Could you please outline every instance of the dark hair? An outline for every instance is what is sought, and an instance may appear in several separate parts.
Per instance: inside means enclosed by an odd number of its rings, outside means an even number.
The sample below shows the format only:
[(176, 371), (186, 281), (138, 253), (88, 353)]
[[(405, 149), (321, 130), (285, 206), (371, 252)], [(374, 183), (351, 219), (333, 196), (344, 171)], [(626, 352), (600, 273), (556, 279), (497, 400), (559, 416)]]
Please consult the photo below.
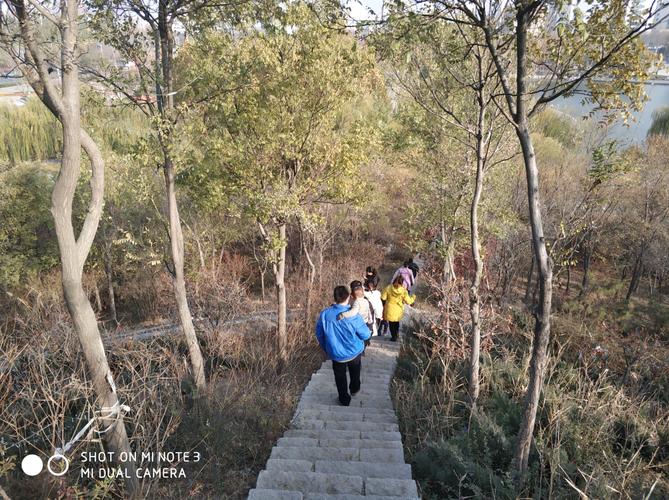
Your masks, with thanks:
[(374, 267), (370, 266), (369, 265), (366, 269), (366, 273), (369, 274), (376, 275), (377, 273), (376, 269)]
[(412, 263), (412, 259), (410, 259), (405, 261), (404, 261), (403, 265), (404, 267), (408, 267), (410, 263), (411, 264)]
[(404, 278), (400, 273), (393, 281), (392, 284), (403, 284)]
[(335, 303), (340, 304), (342, 303), (349, 298), (350, 295), (348, 290), (345, 286), (339, 285), (341, 286), (335, 286), (333, 295), (334, 297)]
[(377, 288), (376, 283), (376, 281), (372, 279), (367, 279), (364, 284), (365, 288), (366, 288), (369, 290), (374, 290)]
[(363, 288), (363, 286), (362, 282), (358, 280), (355, 280), (350, 283), (350, 287), (351, 293), (358, 289)]

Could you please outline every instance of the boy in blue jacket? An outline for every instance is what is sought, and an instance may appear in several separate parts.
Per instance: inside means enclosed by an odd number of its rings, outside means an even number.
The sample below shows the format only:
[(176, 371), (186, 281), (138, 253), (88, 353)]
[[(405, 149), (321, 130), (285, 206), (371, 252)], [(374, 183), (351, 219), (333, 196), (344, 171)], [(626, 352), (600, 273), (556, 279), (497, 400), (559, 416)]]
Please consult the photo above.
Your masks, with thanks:
[[(334, 290), (334, 296), (335, 304), (325, 309), (320, 313), (316, 327), (316, 336), (320, 346), (331, 360), (340, 403), (345, 406), (350, 406), (351, 396), (357, 393), (360, 389), (361, 356), (365, 346), (364, 342), (370, 338), (370, 331), (360, 315), (338, 321), (336, 316), (350, 309), (348, 301), (349, 297), (349, 290), (344, 286), (337, 286)], [(350, 384), (347, 380), (347, 367), (350, 378)]]

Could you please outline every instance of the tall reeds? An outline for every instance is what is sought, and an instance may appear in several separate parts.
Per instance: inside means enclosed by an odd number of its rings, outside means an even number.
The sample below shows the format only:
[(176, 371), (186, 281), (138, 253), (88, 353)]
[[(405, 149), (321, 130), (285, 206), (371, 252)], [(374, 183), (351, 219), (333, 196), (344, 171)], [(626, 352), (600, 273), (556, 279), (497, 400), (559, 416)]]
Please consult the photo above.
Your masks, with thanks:
[(36, 99), (29, 99), (25, 106), (20, 107), (0, 106), (0, 163), (14, 164), (29, 161), (43, 161), (58, 158), (62, 145), (62, 137), (61, 128), (57, 121), (45, 107)]

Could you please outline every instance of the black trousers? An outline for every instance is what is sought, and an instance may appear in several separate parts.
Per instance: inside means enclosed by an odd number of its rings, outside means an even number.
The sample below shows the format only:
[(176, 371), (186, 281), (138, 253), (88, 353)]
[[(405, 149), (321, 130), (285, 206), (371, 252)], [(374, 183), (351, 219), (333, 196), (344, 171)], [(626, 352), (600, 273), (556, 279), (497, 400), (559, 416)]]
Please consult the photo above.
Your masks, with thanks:
[[(334, 373), (335, 381), (337, 387), (339, 400), (342, 405), (349, 406), (351, 399), (349, 391), (353, 394), (360, 390), (361, 354), (355, 358), (347, 362), (338, 362), (333, 360), (332, 363)], [(350, 376), (350, 384), (347, 379), (347, 368)]]
[(399, 331), (399, 327), (400, 323), (398, 322), (388, 321), (390, 331), (391, 335), (391, 339), (393, 339), (394, 340), (398, 338)]

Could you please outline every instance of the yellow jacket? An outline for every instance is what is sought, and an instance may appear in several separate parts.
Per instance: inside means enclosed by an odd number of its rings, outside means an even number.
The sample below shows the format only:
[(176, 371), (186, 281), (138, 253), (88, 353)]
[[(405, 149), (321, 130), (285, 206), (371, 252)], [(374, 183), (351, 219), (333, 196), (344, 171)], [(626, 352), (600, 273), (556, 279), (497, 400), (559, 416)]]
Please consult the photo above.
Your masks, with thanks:
[(382, 293), (381, 299), (385, 301), (383, 313), (383, 319), (388, 321), (399, 322), (403, 316), (405, 303), (410, 305), (414, 303), (415, 299), (415, 295), (409, 295), (408, 291), (401, 285), (396, 288), (391, 284), (384, 289)]

